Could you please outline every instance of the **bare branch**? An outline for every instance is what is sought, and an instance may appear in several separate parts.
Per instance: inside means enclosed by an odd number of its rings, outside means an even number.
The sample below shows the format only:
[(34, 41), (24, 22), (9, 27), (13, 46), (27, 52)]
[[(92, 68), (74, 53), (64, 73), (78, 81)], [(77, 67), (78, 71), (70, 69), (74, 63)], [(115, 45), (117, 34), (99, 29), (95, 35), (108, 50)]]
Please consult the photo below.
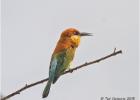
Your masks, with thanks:
[[(69, 73), (71, 73), (76, 70), (80, 69), (89, 65), (100, 62), (101, 61), (116, 55), (119, 54), (123, 53), (122, 52), (121, 50), (117, 51), (116, 52), (116, 47), (113, 52), (114, 53), (112, 53), (108, 55), (93, 61), (89, 62), (87, 62), (81, 65), (69, 70), (64, 72), (62, 75)], [(1, 100), (5, 100), (10, 98), (11, 97), (16, 96), (14, 95), (21, 94), (19, 93), (29, 88), (42, 83), (48, 81), (48, 78), (42, 80), (29, 84), (30, 85), (27, 84), (23, 87), (16, 91), (2, 98), (1, 99)]]

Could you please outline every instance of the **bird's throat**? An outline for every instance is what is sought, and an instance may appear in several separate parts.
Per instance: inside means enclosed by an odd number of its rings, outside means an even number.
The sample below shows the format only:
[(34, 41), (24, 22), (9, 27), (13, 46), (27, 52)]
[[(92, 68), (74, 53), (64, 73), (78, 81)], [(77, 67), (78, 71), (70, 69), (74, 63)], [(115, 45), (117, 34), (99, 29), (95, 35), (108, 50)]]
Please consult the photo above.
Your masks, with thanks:
[(80, 36), (79, 36), (73, 35), (75, 36), (71, 36), (71, 45), (77, 48), (79, 46), (80, 40)]

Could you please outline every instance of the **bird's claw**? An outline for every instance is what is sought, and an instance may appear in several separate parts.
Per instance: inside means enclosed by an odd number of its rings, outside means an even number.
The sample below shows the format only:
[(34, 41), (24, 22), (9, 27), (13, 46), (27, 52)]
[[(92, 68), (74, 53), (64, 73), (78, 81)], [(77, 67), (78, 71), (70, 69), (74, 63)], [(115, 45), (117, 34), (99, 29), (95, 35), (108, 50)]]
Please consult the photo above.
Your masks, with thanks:
[(69, 67), (69, 72), (72, 73), (74, 71), (70, 68)]

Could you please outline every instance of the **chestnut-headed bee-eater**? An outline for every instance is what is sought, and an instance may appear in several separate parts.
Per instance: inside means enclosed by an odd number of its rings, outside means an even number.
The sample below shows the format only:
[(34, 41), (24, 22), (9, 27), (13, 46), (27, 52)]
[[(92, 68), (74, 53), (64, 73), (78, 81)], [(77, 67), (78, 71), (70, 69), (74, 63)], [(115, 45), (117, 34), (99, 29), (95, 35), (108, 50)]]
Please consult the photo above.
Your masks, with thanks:
[(69, 69), (70, 64), (72, 61), (74, 57), (76, 48), (78, 47), (80, 42), (80, 38), (84, 36), (91, 36), (91, 33), (81, 32), (80, 33), (77, 29), (71, 28), (69, 28), (62, 32), (62, 33), (59, 40), (53, 53), (51, 59), (49, 70), (49, 79), (47, 84), (43, 92), (43, 93), (42, 97), (44, 98), (48, 96), (52, 82), (54, 84), (60, 76), (63, 73), (68, 69)]

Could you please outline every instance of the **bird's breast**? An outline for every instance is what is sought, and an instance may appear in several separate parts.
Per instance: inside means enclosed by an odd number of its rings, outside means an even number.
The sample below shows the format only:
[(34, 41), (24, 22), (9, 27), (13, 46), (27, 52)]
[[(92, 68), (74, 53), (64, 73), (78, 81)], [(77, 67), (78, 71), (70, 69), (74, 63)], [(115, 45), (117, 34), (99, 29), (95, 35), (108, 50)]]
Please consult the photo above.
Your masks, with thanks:
[(68, 58), (68, 59), (72, 61), (74, 57), (76, 48), (71, 47), (70, 46), (67, 50), (66, 54)]

